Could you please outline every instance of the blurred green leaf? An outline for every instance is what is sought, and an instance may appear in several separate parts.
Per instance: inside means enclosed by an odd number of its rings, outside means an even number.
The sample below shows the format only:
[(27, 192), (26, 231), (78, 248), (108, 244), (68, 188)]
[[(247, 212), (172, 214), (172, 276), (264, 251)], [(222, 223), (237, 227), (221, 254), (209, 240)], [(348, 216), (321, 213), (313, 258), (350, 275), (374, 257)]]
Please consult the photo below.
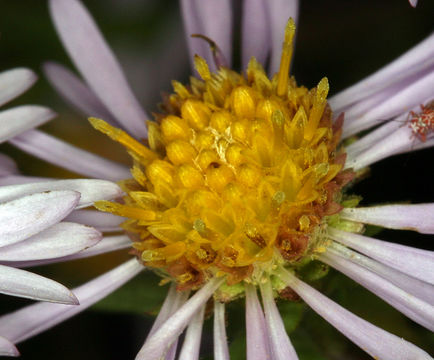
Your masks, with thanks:
[(134, 278), (129, 282), (113, 293), (96, 304), (91, 308), (94, 310), (143, 314), (146, 313), (156, 315), (158, 312), (164, 300), (169, 286), (158, 286), (160, 278), (150, 272), (144, 272)]

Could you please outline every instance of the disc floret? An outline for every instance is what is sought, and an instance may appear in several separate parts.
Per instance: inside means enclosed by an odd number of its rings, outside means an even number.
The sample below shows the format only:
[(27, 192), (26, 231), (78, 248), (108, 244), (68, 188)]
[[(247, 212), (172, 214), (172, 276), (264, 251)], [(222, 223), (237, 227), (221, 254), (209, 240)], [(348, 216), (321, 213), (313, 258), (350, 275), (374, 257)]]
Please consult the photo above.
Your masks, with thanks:
[(201, 80), (192, 77), (189, 87), (173, 81), (174, 94), (166, 97), (162, 106), (163, 113), (155, 115), (156, 121), (148, 123), (149, 135), (147, 147), (99, 119), (90, 119), (92, 125), (126, 146), (135, 161), (132, 170), (133, 179), (121, 183), (126, 194), (123, 203), (97, 202), (97, 208), (130, 218), (122, 225), (132, 237), (134, 251), (145, 265), (157, 269), (160, 274), (177, 282), (179, 289), (197, 288), (214, 276), (226, 276), (229, 285), (244, 281), (257, 282), (264, 273), (269, 273), (279, 265), (288, 268), (295, 268), (302, 259), (310, 259), (318, 251), (323, 251), (326, 239), (327, 217), (340, 211), (339, 194), (348, 177), (341, 171), (346, 156), (336, 150), (340, 135), (340, 121), (332, 127), (331, 112), (326, 100), (329, 87), (327, 79), (323, 78), (316, 88), (310, 90), (297, 84), (294, 78), (288, 76), (295, 27), (291, 20), (287, 26), (280, 71), (270, 80), (261, 65), (252, 57), (244, 76), (223, 66), (215, 73), (211, 73), (205, 60), (196, 55), (195, 64)]

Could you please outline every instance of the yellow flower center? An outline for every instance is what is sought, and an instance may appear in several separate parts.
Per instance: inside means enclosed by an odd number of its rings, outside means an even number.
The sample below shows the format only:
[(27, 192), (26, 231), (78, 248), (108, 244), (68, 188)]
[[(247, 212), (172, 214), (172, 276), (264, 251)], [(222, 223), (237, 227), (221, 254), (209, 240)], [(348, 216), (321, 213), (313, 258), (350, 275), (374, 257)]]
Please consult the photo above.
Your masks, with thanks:
[(122, 225), (132, 237), (134, 249), (145, 265), (157, 269), (159, 274), (177, 282), (179, 289), (200, 287), (206, 280), (216, 276), (227, 276), (227, 284), (234, 284), (243, 280), (253, 281), (277, 265), (294, 266), (304, 257), (310, 256), (323, 248), (326, 216), (336, 213), (342, 208), (335, 202), (342, 185), (337, 178), (346, 157), (335, 153), (341, 130), (332, 128), (331, 113), (326, 101), (329, 85), (324, 77), (313, 90), (298, 86), (293, 78), (288, 78), (295, 24), (290, 20), (286, 28), (280, 71), (270, 80), (259, 63), (252, 58), (244, 75), (222, 67), (215, 73), (211, 73), (205, 60), (196, 55), (195, 66), (202, 80), (192, 77), (189, 87), (173, 81), (174, 93), (165, 99), (163, 106), (164, 114), (156, 115), (156, 121), (148, 123), (149, 135), (147, 147), (120, 130), (112, 127), (100, 119), (90, 119), (93, 126), (124, 145), (134, 159), (132, 171), (133, 179), (121, 182), (126, 194), (123, 203), (97, 202), (97, 208), (130, 218)]

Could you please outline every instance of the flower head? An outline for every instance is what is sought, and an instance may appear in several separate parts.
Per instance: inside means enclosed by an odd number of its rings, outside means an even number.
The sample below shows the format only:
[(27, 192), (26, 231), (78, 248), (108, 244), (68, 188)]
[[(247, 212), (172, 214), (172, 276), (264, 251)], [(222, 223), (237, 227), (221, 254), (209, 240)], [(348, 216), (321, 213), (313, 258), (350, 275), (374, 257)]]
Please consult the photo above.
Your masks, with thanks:
[[(353, 179), (361, 176), (368, 165), (387, 156), (414, 149), (412, 128), (399, 125), (399, 117), (408, 117), (408, 110), (432, 99), (432, 36), (385, 69), (327, 101), (329, 83), (325, 77), (311, 90), (298, 85), (289, 74), (295, 25), (291, 19), (278, 37), (276, 28), (270, 29), (272, 38), (284, 40), (278, 57), (278, 49), (247, 42), (258, 59), (250, 58), (244, 75), (223, 66), (223, 57), (217, 56), (215, 72), (210, 58), (194, 57), (195, 68), (201, 79), (191, 78), (190, 85), (173, 82), (174, 93), (166, 98), (155, 122), (147, 121), (147, 142), (141, 140), (146, 134), (143, 120), (146, 116), (132, 95), (118, 66), (89, 15), (78, 1), (51, 0), (51, 7), (56, 26), (70, 54), (87, 81), (89, 88), (60, 67), (50, 67), (49, 73), (56, 71), (85, 91), (92, 100), (90, 108), (112, 113), (105, 120), (90, 118), (92, 125), (126, 147), (133, 160), (130, 177), (123, 167), (86, 154), (87, 162), (78, 157), (84, 153), (35, 131), (11, 140), (21, 148), (38, 148), (38, 139), (47, 139), (62, 153), (71, 152), (70, 168), (90, 176), (103, 176), (110, 179), (122, 179), (123, 197), (115, 202), (99, 201), (94, 204), (97, 208), (126, 218), (122, 225), (128, 236), (108, 237), (98, 245), (70, 258), (88, 256), (128, 246), (132, 242), (134, 259), (74, 290), (81, 304), (74, 307), (56, 304), (38, 303), (0, 318), (0, 335), (16, 343), (50, 327), (91, 305), (148, 266), (162, 276), (162, 283), (172, 282), (168, 295), (137, 359), (157, 359), (175, 356), (179, 334), (188, 326), (179, 359), (198, 358), (206, 304), (212, 297), (214, 301), (214, 350), (216, 359), (229, 359), (224, 320), (224, 304), (239, 297), (246, 297), (247, 359), (296, 359), (297, 355), (286, 333), (274, 298), (299, 297), (346, 336), (374, 357), (389, 359), (430, 359), (426, 352), (354, 315), (307, 284), (301, 270), (314, 259), (337, 269), (367, 288), (416, 322), (433, 330), (432, 252), (387, 243), (362, 235), (363, 223), (392, 228), (410, 228), (423, 233), (433, 233), (434, 204), (394, 205), (360, 208), (356, 197), (347, 196), (344, 187)], [(227, 20), (231, 13), (228, 3), (217, 8), (213, 2), (197, 3), (182, 1), (188, 29), (214, 40), (228, 60), (231, 54), (226, 29), (220, 34), (213, 25)], [(273, 18), (272, 25), (286, 23), (289, 14), (278, 14), (289, 6), (266, 2), (246, 2), (246, 13), (259, 3)], [(381, 120), (398, 117), (359, 140), (340, 143), (341, 136), (347, 138)], [(214, 14), (215, 9), (225, 14), (214, 23), (198, 22), (199, 15)], [(271, 74), (278, 58), (281, 63), (275, 75), (267, 76), (262, 64), (270, 54)], [(92, 213), (85, 222), (101, 227), (101, 214)], [(432, 145), (434, 139), (429, 135), (417, 144), (418, 148)], [(57, 153), (40, 155), (58, 164), (60, 157)], [(245, 24), (253, 32), (260, 21)], [(111, 216), (109, 223), (115, 228), (119, 221)], [(94, 52), (96, 57), (83, 57), (83, 52)], [(190, 42), (191, 49), (198, 49), (193, 41), (204, 41), (196, 38)], [(106, 74), (113, 75), (114, 90)], [(257, 296), (258, 288), (262, 297), (263, 308)], [(349, 117), (337, 116), (344, 109)]]

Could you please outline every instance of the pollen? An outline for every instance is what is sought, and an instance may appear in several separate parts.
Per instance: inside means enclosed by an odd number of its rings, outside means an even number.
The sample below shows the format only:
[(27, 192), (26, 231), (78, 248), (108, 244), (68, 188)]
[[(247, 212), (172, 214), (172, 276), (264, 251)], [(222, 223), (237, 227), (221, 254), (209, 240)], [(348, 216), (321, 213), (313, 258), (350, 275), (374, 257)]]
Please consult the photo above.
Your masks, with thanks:
[(120, 203), (103, 201), (96, 203), (96, 208), (129, 218), (122, 225), (132, 237), (134, 252), (144, 264), (176, 282), (179, 289), (197, 289), (214, 276), (226, 276), (228, 285), (244, 281), (252, 282), (277, 265), (295, 267), (303, 259), (324, 248), (324, 230), (327, 218), (342, 209), (338, 204), (342, 184), (336, 179), (342, 168), (342, 151), (336, 148), (341, 130), (332, 124), (332, 114), (327, 102), (329, 87), (327, 78), (322, 78), (314, 89), (298, 86), (294, 78), (289, 76), (295, 30), (295, 24), (291, 19), (286, 27), (279, 72), (270, 79), (255, 58), (251, 59), (244, 75), (222, 66), (213, 74), (203, 58), (195, 56), (196, 69), (201, 78), (191, 78), (189, 86), (173, 82), (174, 93), (166, 98), (161, 107), (162, 111), (148, 127), (150, 131), (147, 146), (99, 119), (90, 119), (92, 125), (126, 147), (133, 158), (132, 179), (120, 183), (126, 195)]

